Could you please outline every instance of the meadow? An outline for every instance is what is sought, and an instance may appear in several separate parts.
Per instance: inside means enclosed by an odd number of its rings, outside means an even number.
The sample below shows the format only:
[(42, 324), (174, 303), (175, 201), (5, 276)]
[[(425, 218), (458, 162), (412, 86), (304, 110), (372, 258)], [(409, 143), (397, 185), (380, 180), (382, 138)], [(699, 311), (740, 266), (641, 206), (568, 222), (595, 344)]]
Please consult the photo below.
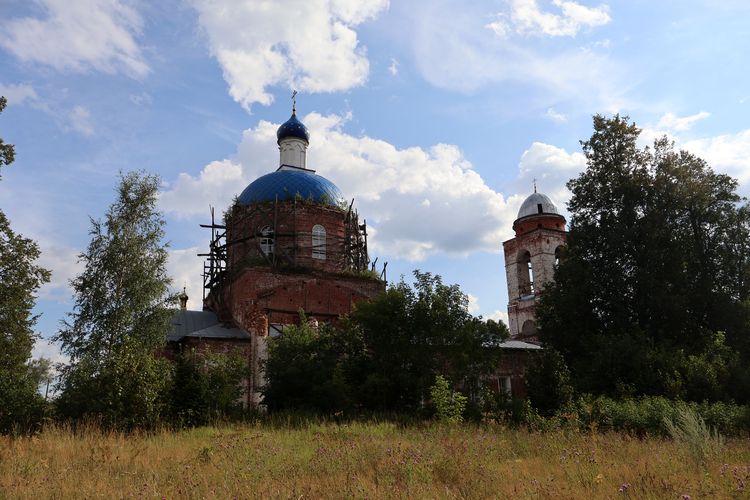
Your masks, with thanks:
[(590, 432), (575, 430), (533, 432), (496, 425), (442, 425), (437, 423), (402, 425), (386, 422), (336, 424), (324, 423), (256, 423), (130, 435), (53, 427), (31, 437), (0, 437), (0, 497), (5, 498), (343, 498), (693, 498), (750, 498), (750, 439), (730, 438), (699, 452), (690, 443), (659, 437), (639, 437), (621, 432)]

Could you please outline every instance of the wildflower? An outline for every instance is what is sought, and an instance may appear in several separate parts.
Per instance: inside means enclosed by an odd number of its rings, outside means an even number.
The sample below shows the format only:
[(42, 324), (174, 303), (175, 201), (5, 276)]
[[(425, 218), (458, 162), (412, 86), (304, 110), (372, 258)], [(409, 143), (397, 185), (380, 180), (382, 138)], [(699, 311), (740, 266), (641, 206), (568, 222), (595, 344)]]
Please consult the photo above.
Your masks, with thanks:
[(630, 488), (630, 484), (628, 483), (624, 483), (619, 487), (618, 491), (622, 493), (625, 493)]
[(684, 495), (681, 495), (681, 500), (691, 500), (691, 499), (690, 495), (686, 494), (682, 494)]

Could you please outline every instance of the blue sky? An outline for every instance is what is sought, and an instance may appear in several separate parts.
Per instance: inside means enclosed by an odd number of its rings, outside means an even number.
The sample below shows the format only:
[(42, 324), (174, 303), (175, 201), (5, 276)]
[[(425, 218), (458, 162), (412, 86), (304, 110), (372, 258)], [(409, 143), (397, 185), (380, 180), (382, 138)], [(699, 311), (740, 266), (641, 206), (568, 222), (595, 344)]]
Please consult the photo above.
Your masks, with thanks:
[[(5, 0), (0, 8), (0, 92), (10, 103), (0, 118), (0, 137), (16, 145), (17, 159), (0, 181), (0, 204), (17, 231), (37, 240), (43, 249), (42, 264), (54, 271), (52, 282), (39, 292), (40, 334), (49, 338), (72, 305), (68, 280), (80, 270), (75, 257), (88, 244), (89, 217), (100, 218), (113, 199), (119, 170), (143, 169), (162, 176), (160, 205), (166, 216), (175, 289), (187, 284), (192, 308), (199, 308), (201, 260), (194, 255), (206, 247), (208, 234), (197, 225), (208, 220), (210, 204), (220, 211), (253, 179), (277, 167), (276, 128), (289, 117), (291, 88), (298, 89), (298, 112), (312, 133), (307, 164), (336, 183), (356, 204), (371, 228), (371, 257), (387, 262), (390, 280), (417, 268), (439, 274), (470, 294), (472, 313), (503, 319), (507, 298), (501, 243), (512, 236), (511, 224), (533, 181), (563, 209), (568, 196), (563, 184), (586, 166), (577, 142), (590, 136), (592, 113), (626, 113), (643, 128), (643, 145), (663, 134), (740, 181), (740, 192), (747, 196), (750, 177), (750, 45), (747, 34), (750, 5), (745, 1), (626, 1), (508, 0), (465, 2), (454, 0), (347, 0), (267, 1), (251, 0), (33, 0)], [(56, 357), (56, 348), (41, 342), (35, 353)]]

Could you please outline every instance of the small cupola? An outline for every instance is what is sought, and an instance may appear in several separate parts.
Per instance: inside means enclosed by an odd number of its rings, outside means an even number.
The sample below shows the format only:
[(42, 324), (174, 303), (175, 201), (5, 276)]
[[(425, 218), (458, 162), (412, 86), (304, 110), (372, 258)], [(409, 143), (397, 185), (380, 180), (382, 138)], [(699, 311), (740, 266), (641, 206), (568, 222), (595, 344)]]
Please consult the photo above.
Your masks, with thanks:
[(280, 152), (280, 159), (279, 170), (292, 169), (306, 169), (306, 150), (309, 144), (309, 133), (305, 125), (296, 117), (296, 90), (292, 95), (293, 103), (292, 116), (277, 129), (277, 142)]
[(186, 310), (187, 308), (187, 303), (189, 298), (187, 294), (186, 293), (186, 287), (183, 287), (183, 291), (182, 292), (178, 297), (178, 298), (180, 302), (180, 309), (182, 310)]

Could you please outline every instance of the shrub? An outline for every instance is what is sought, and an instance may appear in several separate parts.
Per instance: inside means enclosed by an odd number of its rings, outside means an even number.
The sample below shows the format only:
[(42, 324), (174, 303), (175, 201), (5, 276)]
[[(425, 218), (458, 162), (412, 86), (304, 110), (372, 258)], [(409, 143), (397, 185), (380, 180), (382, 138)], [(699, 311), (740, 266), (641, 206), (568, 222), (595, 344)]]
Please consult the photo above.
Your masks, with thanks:
[(441, 375), (436, 376), (434, 385), (430, 389), (430, 393), (438, 420), (450, 423), (461, 423), (463, 420), (463, 414), (466, 408), (467, 397), (458, 392), (452, 390), (446, 378)]
[(551, 348), (546, 348), (542, 354), (530, 366), (525, 376), (528, 397), (532, 405), (543, 416), (552, 416), (572, 401), (573, 389), (570, 383), (570, 373), (561, 354)]

